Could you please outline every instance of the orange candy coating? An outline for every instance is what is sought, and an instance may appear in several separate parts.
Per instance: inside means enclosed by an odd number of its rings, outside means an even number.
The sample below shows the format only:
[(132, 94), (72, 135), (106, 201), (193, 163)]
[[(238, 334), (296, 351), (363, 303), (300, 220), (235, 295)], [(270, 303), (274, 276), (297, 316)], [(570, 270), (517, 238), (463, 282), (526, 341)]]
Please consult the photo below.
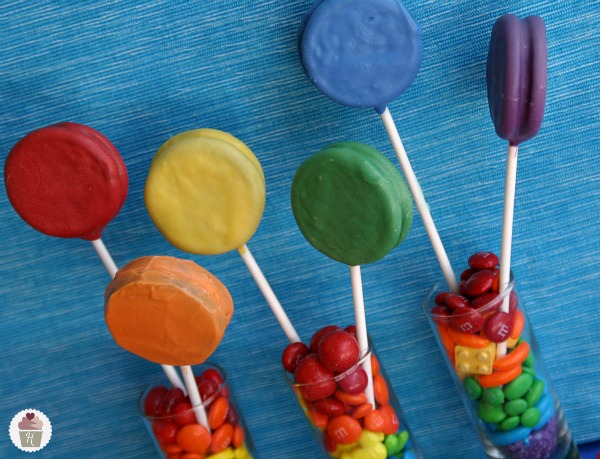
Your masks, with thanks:
[(208, 422), (211, 429), (218, 429), (225, 421), (227, 417), (229, 410), (229, 400), (223, 396), (216, 399), (212, 404), (209, 409), (208, 416)]
[(346, 445), (354, 443), (358, 441), (362, 433), (362, 428), (359, 422), (355, 419), (348, 415), (343, 415), (332, 418), (327, 425), (327, 433), (339, 444)]
[(118, 345), (139, 356), (155, 363), (178, 366), (201, 364), (212, 354), (222, 339), (233, 312), (233, 301), (226, 287), (212, 274), (191, 261), (165, 256), (150, 256), (135, 259), (119, 270), (105, 291), (105, 318), (107, 326)]
[(185, 452), (202, 454), (206, 452), (211, 444), (212, 438), (210, 433), (207, 428), (199, 424), (192, 424), (182, 427), (177, 434), (176, 440), (178, 444)]
[(218, 453), (224, 450), (231, 444), (234, 430), (233, 426), (229, 423), (225, 423), (213, 433), (210, 449), (211, 453)]

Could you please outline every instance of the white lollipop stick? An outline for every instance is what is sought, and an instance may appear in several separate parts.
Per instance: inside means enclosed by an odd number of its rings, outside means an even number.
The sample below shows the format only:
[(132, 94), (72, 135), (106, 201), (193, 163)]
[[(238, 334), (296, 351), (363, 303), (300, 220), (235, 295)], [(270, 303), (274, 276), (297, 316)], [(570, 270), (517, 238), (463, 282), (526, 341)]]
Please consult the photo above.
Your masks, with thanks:
[[(111, 277), (114, 278), (118, 270), (117, 266), (101, 238), (91, 241), (92, 245), (96, 251), (106, 269)], [(168, 365), (161, 365), (162, 368), (166, 376), (173, 387), (180, 388), (185, 394), (186, 390), (175, 368)]]
[[(365, 356), (369, 349), (368, 340), (362, 283), (361, 272), (360, 266), (351, 266), (350, 271), (352, 288), (357, 339), (361, 358)], [(367, 400), (375, 409), (375, 404), (373, 384), (371, 359), (367, 358), (363, 363), (363, 367), (367, 375), (367, 383), (366, 392)]]
[(457, 293), (459, 289), (454, 272), (450, 264), (448, 257), (436, 228), (430, 212), (429, 206), (426, 202), (420, 185), (413, 170), (394, 122), (392, 117), (387, 107), (381, 116), (386, 130), (403, 172), (417, 208), (436, 255), (446, 281), (451, 291)]
[[(506, 289), (510, 281), (510, 276), (511, 254), (514, 208), (515, 195), (518, 152), (518, 146), (509, 144), (507, 154), (505, 185), (504, 196), (504, 204), (501, 243), (500, 269), (499, 278), (499, 291), (501, 295)], [(497, 343), (497, 359), (506, 355), (507, 346), (506, 342)], [(500, 311), (507, 313), (509, 312), (510, 295), (506, 295), (500, 308)]]
[(275, 295), (268, 282), (251, 253), (246, 244), (245, 244), (237, 250), (263, 295), (284, 332), (291, 343), (300, 342), (300, 338), (280, 303)]
[(99, 238), (91, 241), (92, 246), (93, 246), (106, 269), (111, 277), (114, 278), (118, 269), (114, 261), (102, 240)]
[(205, 427), (210, 431), (207, 417), (198, 389), (191, 366), (182, 366), (180, 367), (190, 400), (191, 403), (194, 409), (194, 412), (197, 422)]

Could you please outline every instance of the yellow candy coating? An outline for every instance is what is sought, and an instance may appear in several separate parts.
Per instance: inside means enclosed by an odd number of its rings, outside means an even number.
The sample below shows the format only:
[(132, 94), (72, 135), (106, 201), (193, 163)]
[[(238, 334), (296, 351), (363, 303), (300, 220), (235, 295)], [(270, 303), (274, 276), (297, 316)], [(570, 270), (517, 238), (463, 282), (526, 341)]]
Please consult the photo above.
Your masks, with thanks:
[(210, 456), (212, 459), (235, 459), (235, 454), (232, 448), (230, 447), (229, 447), (224, 450), (218, 453), (214, 454)]
[(241, 247), (248, 241), (257, 229), (263, 214), (266, 195), (264, 175), (257, 158), (243, 142), (227, 133), (211, 129), (200, 129), (184, 132), (175, 136), (162, 145), (152, 161), (145, 186), (145, 201), (148, 212), (158, 229), (171, 244), (186, 252), (207, 255), (221, 254)]
[(359, 440), (359, 444), (366, 447), (372, 445), (381, 444), (384, 440), (385, 435), (382, 433), (374, 432), (364, 429)]

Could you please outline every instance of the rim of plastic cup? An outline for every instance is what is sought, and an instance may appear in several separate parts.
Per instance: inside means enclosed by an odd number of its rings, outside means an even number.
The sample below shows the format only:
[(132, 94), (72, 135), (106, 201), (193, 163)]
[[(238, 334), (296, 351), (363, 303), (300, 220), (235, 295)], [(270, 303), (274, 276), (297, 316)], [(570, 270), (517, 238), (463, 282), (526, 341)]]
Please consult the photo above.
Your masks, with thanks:
[(165, 376), (157, 377), (154, 381), (147, 385), (146, 385), (138, 398), (137, 408), (140, 415), (149, 421), (164, 420), (172, 419), (176, 416), (183, 416), (189, 413), (194, 413), (201, 407), (207, 408), (210, 404), (220, 396), (227, 383), (227, 373), (222, 367), (217, 364), (210, 362), (206, 362), (191, 367), (196, 368), (207, 367), (203, 371), (210, 368), (216, 369), (220, 374), (222, 378), (222, 382), (217, 389), (214, 394), (210, 396), (207, 400), (203, 400), (201, 404), (189, 410), (180, 413), (163, 416), (148, 416), (144, 410), (144, 405), (145, 399), (150, 390), (159, 386), (164, 386), (170, 389), (169, 382), (165, 383)]
[(335, 375), (333, 378), (326, 379), (315, 382), (309, 383), (298, 383), (293, 380), (293, 373), (289, 373), (284, 368), (283, 371), (284, 377), (290, 386), (295, 387), (308, 387), (314, 385), (319, 385), (331, 380), (333, 380), (336, 384), (343, 379), (356, 371), (359, 367), (363, 365), (367, 358), (370, 358), (373, 352), (373, 347), (372, 342), (370, 336), (368, 338), (368, 343), (369, 345), (366, 353), (351, 367), (345, 371)]
[[(428, 291), (424, 298), (422, 305), (425, 313), (428, 317), (435, 321), (437, 319), (443, 320), (449, 317), (445, 315), (432, 313), (432, 309), (436, 306), (434, 301), (435, 297), (438, 293), (446, 292), (451, 293), (447, 287), (445, 280), (440, 280), (433, 285)], [(507, 286), (504, 291), (495, 298), (484, 305), (476, 309), (480, 313), (484, 314), (492, 310), (498, 309), (501, 305), (506, 297), (511, 293), (514, 288), (514, 277), (512, 271), (511, 271), (508, 285)], [(464, 315), (456, 312), (460, 309), (455, 309), (452, 314), (452, 317), (459, 317)]]

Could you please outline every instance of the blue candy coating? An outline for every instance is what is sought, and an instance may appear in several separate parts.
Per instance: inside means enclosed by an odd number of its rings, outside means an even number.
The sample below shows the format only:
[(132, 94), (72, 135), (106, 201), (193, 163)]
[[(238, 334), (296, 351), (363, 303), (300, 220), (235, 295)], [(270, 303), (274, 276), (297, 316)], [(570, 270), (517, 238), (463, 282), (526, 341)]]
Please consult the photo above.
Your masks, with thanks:
[(534, 431), (540, 429), (545, 426), (548, 421), (554, 416), (555, 410), (552, 398), (546, 393), (539, 401), (536, 408), (540, 411), (541, 415), (539, 422), (533, 427)]
[(489, 433), (489, 437), (493, 444), (499, 446), (503, 446), (512, 444), (524, 439), (531, 433), (532, 429), (527, 427), (520, 426), (515, 429), (509, 431), (497, 432), (493, 432)]
[(388, 105), (408, 88), (418, 73), (422, 59), (422, 45), (421, 30), (399, 0), (321, 0), (309, 12), (299, 31), (300, 52), (302, 64), (310, 80), (326, 95), (340, 104), (358, 108), (372, 108), (381, 114)]

